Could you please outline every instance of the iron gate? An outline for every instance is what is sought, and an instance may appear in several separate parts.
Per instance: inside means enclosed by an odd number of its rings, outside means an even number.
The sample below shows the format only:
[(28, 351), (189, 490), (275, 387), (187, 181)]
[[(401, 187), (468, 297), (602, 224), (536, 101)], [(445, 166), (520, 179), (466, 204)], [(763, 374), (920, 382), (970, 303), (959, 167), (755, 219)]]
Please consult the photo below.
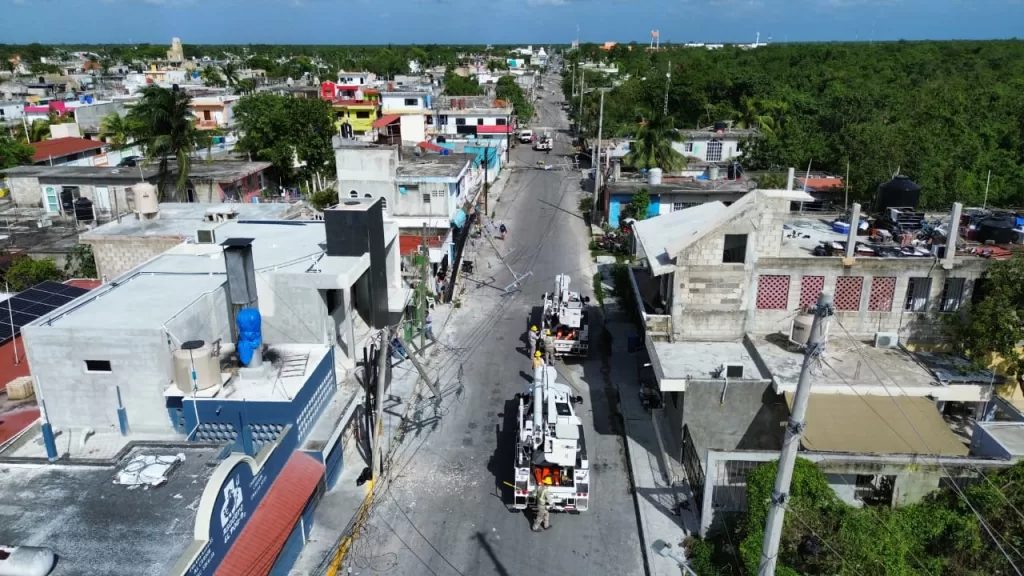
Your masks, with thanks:
[(692, 496), (697, 503), (698, 511), (698, 517), (703, 507), (703, 497), (705, 481), (705, 475), (701, 464), (700, 459), (687, 426), (685, 424), (683, 428), (682, 455), (682, 460), (687, 477), (687, 481), (691, 491)]

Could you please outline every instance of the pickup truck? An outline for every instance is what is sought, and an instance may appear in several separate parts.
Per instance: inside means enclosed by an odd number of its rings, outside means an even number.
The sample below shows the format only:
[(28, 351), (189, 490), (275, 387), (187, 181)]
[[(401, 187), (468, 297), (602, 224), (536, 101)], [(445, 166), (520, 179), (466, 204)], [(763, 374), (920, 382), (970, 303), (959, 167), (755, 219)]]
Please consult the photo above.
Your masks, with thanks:
[(519, 134), (519, 141), (522, 143), (527, 144), (532, 142), (534, 137), (532, 130), (522, 130)]

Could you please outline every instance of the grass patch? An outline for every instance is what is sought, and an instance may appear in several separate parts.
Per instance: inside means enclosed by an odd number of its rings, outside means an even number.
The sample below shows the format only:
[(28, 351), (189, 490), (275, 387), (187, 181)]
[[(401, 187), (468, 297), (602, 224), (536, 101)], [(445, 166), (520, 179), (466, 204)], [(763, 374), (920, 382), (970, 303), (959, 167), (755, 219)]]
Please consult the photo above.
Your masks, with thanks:
[(596, 300), (603, 308), (604, 302), (604, 290), (602, 280), (602, 275), (599, 271), (593, 275), (593, 288)]

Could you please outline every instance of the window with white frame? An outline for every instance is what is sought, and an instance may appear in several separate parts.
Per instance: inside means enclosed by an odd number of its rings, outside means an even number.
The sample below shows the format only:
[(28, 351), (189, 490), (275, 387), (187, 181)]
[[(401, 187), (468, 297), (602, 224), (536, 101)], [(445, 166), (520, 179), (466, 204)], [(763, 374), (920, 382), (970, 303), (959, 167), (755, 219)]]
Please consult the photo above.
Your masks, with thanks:
[(932, 279), (928, 277), (909, 278), (904, 307), (904, 311), (917, 312), (925, 312), (927, 308)]
[(443, 198), (446, 196), (446, 192), (443, 190), (435, 190), (431, 192), (431, 194), (433, 198)]
[(672, 207), (672, 211), (678, 211), (693, 207), (698, 205), (698, 203), (692, 202), (673, 202)]
[(404, 105), (407, 106), (417, 106), (418, 104), (418, 99), (414, 98), (405, 98), (404, 101)]
[(693, 151), (694, 146), (692, 142), (686, 142), (683, 144), (683, 148), (684, 152), (688, 153), (692, 153)]
[(723, 143), (718, 140), (712, 140), (708, 142), (706, 153), (706, 162), (718, 162), (722, 160)]
[(940, 301), (941, 312), (955, 312), (959, 310), (961, 306), (965, 288), (965, 278), (947, 278), (944, 283)]
[(429, 193), (423, 193), (422, 195), (422, 199), (423, 203), (428, 204), (430, 203), (431, 199), (431, 194)]

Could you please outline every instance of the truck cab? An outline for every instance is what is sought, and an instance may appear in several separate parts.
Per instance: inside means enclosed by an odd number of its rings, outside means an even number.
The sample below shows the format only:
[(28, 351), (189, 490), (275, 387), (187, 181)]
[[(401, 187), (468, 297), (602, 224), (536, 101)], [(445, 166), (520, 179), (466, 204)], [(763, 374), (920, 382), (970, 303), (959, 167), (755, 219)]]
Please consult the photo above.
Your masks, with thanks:
[(522, 143), (530, 143), (533, 141), (534, 135), (532, 131), (533, 130), (525, 129), (520, 131), (519, 136), (519, 141)]

